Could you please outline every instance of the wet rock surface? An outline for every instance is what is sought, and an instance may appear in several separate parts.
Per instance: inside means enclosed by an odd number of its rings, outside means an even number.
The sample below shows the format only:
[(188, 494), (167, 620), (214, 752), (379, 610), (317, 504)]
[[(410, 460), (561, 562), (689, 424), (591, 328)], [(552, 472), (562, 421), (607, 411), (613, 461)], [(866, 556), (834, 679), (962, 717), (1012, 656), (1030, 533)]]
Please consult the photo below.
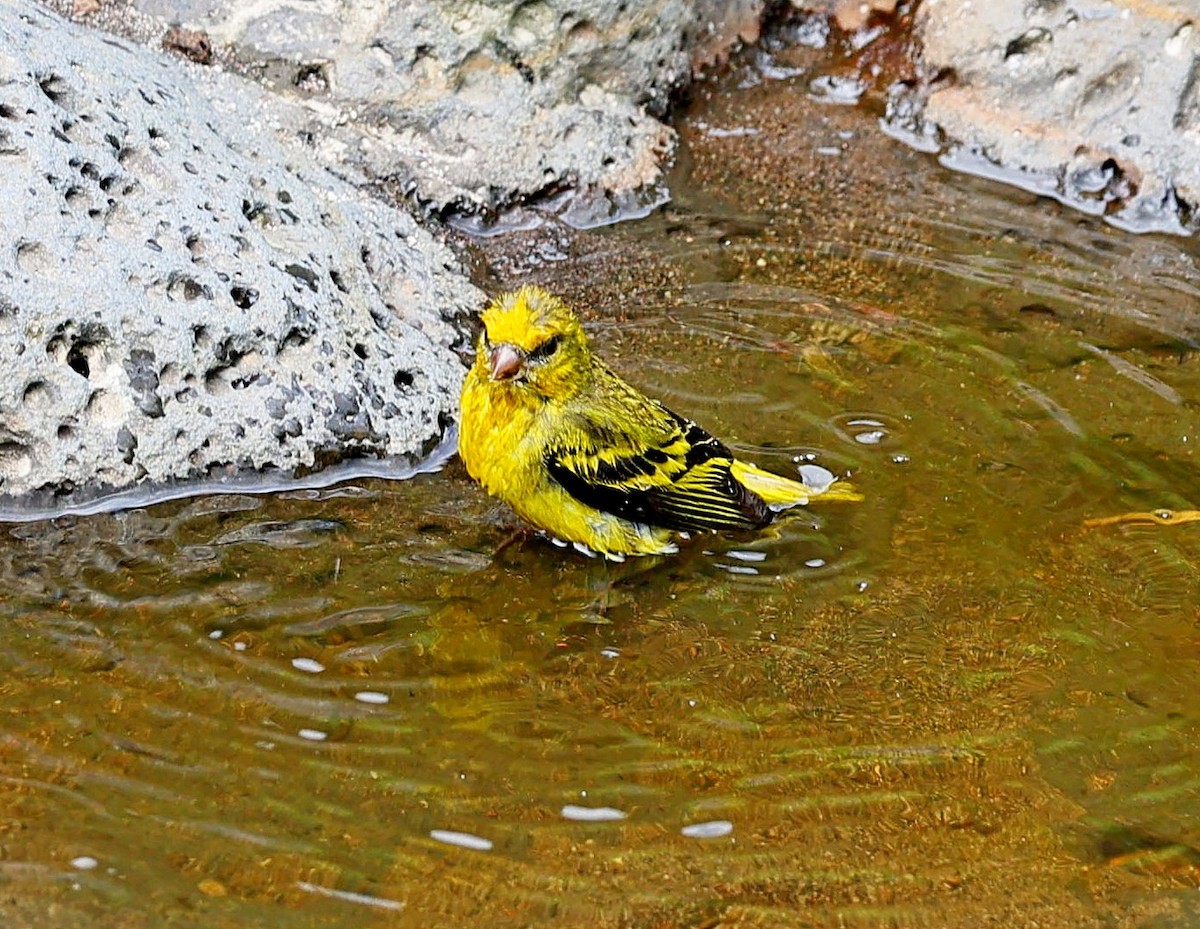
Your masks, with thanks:
[(592, 225), (653, 198), (675, 134), (654, 116), (664, 113), (671, 93), (700, 66), (725, 52), (741, 36), (757, 36), (762, 0), (659, 0), (636, 4), (615, 0), (517, 0), (467, 5), (447, 0), (298, 6), (286, 0), (133, 0), (140, 13), (205, 32), (215, 45), (231, 49), (237, 64), (305, 104), (295, 132), (313, 137), (325, 157), (364, 168), (372, 176), (393, 180), (402, 193), (429, 210), (485, 213), (571, 189), (591, 194), (597, 202), (584, 209), (575, 203), (566, 217), (575, 225)]
[[(13, 367), (0, 389), (0, 513), (78, 505), (110, 490), (252, 471), (306, 472), (342, 459), (419, 454), (445, 435), (455, 413), (461, 365), (451, 348), (482, 299), (453, 255), (409, 215), (374, 198), (400, 194), (429, 212), (471, 213), (542, 200), (583, 226), (663, 194), (656, 185), (673, 143), (673, 131), (658, 120), (678, 84), (758, 29), (762, 2), (538, 2), (464, 6), (439, 2), (338, 7), (141, 0), (50, 1), (44, 6), (0, 7), (0, 192), (16, 207), (0, 216), (0, 230), (12, 248), (0, 253), (0, 340)], [(102, 30), (72, 26), (54, 11)]]
[(1200, 11), (1191, 0), (1168, 0), (1150, 5), (1128, 0), (998, 0), (984, 4), (967, 0), (924, 0), (914, 22), (922, 43), (925, 77), (933, 83), (927, 98), (912, 111), (904, 101), (892, 114), (918, 134), (908, 139), (940, 152), (949, 166), (1001, 178), (1136, 231), (1192, 232), (1200, 221), (1194, 208), (1200, 201), (1200, 35), (1195, 24)]
[(297, 151), (281, 149), (259, 121), (268, 119), (255, 85), (211, 71), (198, 83), (173, 59), (67, 23), (42, 7), (0, 5), (0, 240), (0, 354), (8, 367), (0, 383), (0, 505), (40, 491), (61, 503), (141, 482), (161, 483), (233, 469), (307, 469), (338, 458), (418, 454), (441, 435), (454, 414), (462, 368), (450, 346), (457, 337), (457, 318), (480, 302), (450, 253), (403, 212), (372, 201)]

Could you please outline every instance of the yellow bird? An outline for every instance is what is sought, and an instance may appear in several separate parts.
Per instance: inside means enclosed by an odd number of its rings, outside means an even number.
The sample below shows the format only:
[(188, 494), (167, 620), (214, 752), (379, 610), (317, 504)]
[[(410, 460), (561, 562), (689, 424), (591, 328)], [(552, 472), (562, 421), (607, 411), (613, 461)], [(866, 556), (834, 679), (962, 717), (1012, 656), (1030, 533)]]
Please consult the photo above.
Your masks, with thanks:
[(826, 499), (857, 500), (862, 498), (845, 482), (817, 489), (737, 460), (729, 449), (708, 432), (631, 387), (592, 354), (578, 318), (562, 301), (536, 286), (499, 296), (482, 314), (484, 329), (462, 390), (459, 454), (471, 476), (526, 520), (559, 540), (618, 561), (626, 555), (666, 554), (677, 551), (674, 534), (709, 530), (762, 528), (779, 512), (823, 494)]

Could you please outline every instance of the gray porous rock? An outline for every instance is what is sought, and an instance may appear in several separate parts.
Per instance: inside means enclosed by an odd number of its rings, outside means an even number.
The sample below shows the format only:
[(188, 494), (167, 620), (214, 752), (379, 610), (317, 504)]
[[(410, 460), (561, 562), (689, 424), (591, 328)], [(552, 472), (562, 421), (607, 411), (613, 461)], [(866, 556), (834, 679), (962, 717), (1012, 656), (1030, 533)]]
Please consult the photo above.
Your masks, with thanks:
[(406, 214), (368, 198), (297, 151), (281, 148), (261, 106), (262, 89), (240, 78), (209, 72), (201, 83), (188, 77), (201, 69), (69, 23), (37, 5), (0, 3), (0, 359), (0, 507), (40, 491), (66, 503), (111, 488), (184, 479), (236, 469), (310, 469), (341, 458), (419, 454), (441, 436), (455, 414), (462, 367), (453, 350), (459, 316), (480, 304), (480, 294), (463, 279), (454, 257)]
[(1137, 231), (1189, 232), (1200, 223), (1200, 32), (1200, 7), (1195, 0), (1069, 0), (925, 0), (918, 9), (916, 27), (922, 43), (924, 72), (935, 81), (921, 112), (904, 112), (929, 147), (941, 150), (948, 165), (999, 177)]
[(595, 192), (597, 207), (567, 216), (578, 226), (604, 221), (655, 191), (675, 134), (654, 117), (665, 110), (670, 93), (699, 67), (726, 52), (739, 38), (756, 36), (764, 0), (494, 0), (464, 3), (459, 0), (382, 0), (376, 3), (296, 2), (292, 0), (133, 0), (141, 13), (207, 32), (215, 46), (232, 48), (235, 58), (279, 91), (302, 99), (306, 118), (295, 130), (311, 138), (327, 161), (359, 166), (375, 177), (389, 179), (426, 210), (485, 213), (570, 189)]

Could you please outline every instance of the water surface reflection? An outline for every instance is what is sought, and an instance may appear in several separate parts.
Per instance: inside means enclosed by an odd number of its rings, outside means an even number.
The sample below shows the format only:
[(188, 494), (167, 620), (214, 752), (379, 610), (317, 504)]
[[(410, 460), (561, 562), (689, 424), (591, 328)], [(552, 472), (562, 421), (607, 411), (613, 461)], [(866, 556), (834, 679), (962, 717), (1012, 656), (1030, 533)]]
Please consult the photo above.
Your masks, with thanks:
[[(769, 467), (850, 473), (867, 496), (863, 504), (814, 506), (767, 533), (699, 538), (676, 557), (609, 565), (511, 534), (512, 522), (456, 466), (400, 484), (369, 480), (267, 496), (227, 493), (126, 512), (7, 526), (0, 550), (4, 620), (0, 627), (0, 866), (11, 925), (470, 925), (503, 926), (929, 925), (1170, 926), (1195, 923), (1198, 866), (1197, 525), (1088, 521), (1131, 512), (1196, 508), (1197, 380), (1193, 261), (1185, 243), (1131, 238), (940, 170), (906, 150), (855, 159), (869, 128), (857, 110), (821, 106), (810, 119), (769, 119), (785, 87), (763, 86), (698, 102), (676, 204), (642, 224), (591, 236), (571, 260), (520, 271), (583, 297), (621, 288), (620, 320), (596, 311), (589, 322), (603, 353), (633, 381)], [(848, 218), (831, 183), (871, 204)], [(765, 182), (725, 147), (766, 164)], [(702, 124), (757, 130), (700, 137)]]

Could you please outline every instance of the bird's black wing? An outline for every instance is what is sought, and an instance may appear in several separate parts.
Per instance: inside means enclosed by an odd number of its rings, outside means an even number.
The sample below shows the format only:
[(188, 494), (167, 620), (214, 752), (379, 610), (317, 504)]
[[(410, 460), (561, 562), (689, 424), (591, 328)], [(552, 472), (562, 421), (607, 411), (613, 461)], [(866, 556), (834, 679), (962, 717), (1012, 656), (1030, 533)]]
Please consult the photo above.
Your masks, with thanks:
[(733, 456), (728, 448), (704, 429), (638, 393), (606, 369), (602, 371), (612, 381), (604, 385), (603, 400), (580, 405), (544, 453), (545, 464), (552, 479), (583, 504), (631, 521), (678, 530), (757, 528), (769, 523), (774, 515), (761, 498), (742, 485), (731, 472)]

